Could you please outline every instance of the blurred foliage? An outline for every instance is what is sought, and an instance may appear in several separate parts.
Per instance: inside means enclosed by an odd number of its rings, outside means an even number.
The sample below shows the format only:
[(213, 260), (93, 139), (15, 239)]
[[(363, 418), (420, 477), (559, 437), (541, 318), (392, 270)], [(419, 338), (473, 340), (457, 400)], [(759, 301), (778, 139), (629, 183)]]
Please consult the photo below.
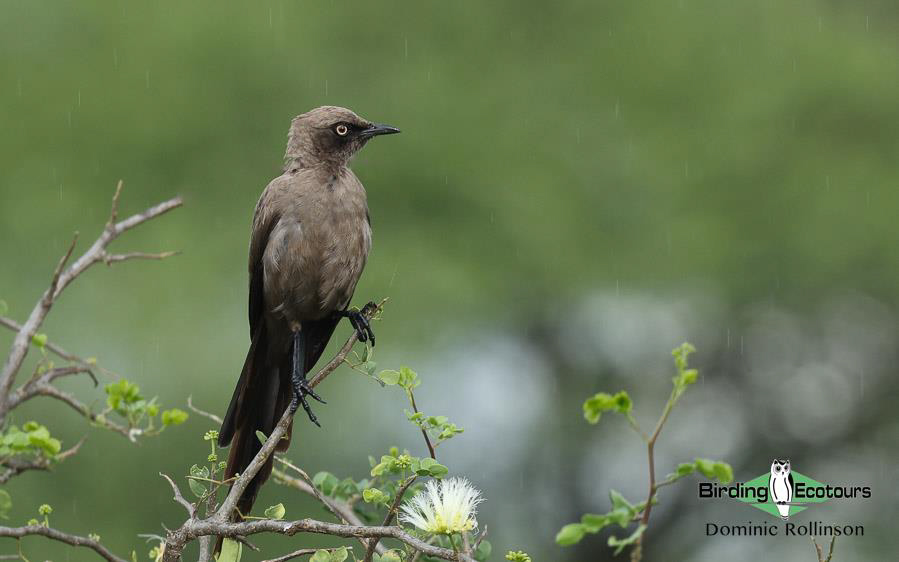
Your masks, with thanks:
[[(759, 300), (809, 308), (832, 294), (853, 290), (895, 305), (899, 283), (897, 189), (899, 12), (894, 2), (821, 0), (734, 2), (703, 0), (612, 2), (425, 2), (314, 3), (293, 1), (108, 3), (2, 1), (0, 24), (0, 245), (0, 306), (23, 321), (75, 229), (87, 236), (101, 229), (116, 180), (124, 179), (123, 214), (181, 192), (187, 206), (118, 244), (135, 250), (182, 249), (183, 255), (161, 263), (130, 263), (91, 272), (72, 287), (44, 330), (68, 349), (100, 354), (107, 365), (173, 403), (190, 394), (208, 409), (225, 407), (246, 349), (246, 247), (252, 209), (263, 186), (279, 172), (290, 117), (317, 105), (338, 104), (401, 128), (404, 134), (370, 143), (353, 164), (368, 191), (376, 240), (356, 300), (391, 296), (391, 319), (378, 334), (379, 353), (410, 355), (439, 351), (453, 335), (484, 329), (516, 329), (535, 312), (562, 310), (595, 289), (715, 292), (733, 309)], [(208, 428), (187, 422), (188, 431), (168, 433), (135, 451), (119, 437), (92, 431), (80, 458), (52, 475), (26, 474), (10, 485), (18, 500), (10, 516), (17, 521), (32, 516), (23, 507), (80, 490), (78, 502), (57, 501), (56, 524), (92, 532), (96, 514), (107, 514), (109, 547), (127, 553), (137, 528), (145, 532), (181, 515), (156, 473), (188, 465), (193, 435)], [(323, 412), (324, 432), (303, 428), (302, 453), (312, 471), (353, 459), (358, 448), (387, 447), (394, 437), (367, 418), (373, 410), (359, 380), (343, 377), (324, 388), (331, 400), (355, 401), (357, 416), (343, 421), (336, 408)], [(530, 528), (497, 530), (496, 544), (522, 545), (539, 560), (560, 555)], [(35, 406), (18, 420), (41, 419), (63, 443), (75, 442), (87, 431), (73, 413), (48, 420)], [(583, 386), (560, 384), (559, 416), (585, 395)], [(551, 422), (537, 439), (575, 438)], [(99, 459), (112, 457), (120, 469), (110, 474)], [(126, 510), (118, 503), (124, 493), (134, 501)]]

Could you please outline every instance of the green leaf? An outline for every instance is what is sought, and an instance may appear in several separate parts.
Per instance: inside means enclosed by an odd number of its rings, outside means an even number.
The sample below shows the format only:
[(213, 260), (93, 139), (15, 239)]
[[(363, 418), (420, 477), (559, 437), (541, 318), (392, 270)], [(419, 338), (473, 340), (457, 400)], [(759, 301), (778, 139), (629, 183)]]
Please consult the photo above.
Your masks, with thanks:
[(8, 514), (12, 507), (12, 500), (10, 494), (6, 491), (0, 488), (0, 519), (8, 519)]
[(162, 411), (161, 421), (164, 426), (175, 425), (179, 425), (185, 422), (188, 418), (188, 413), (182, 410), (175, 408)]
[(596, 424), (600, 420), (602, 412), (611, 411), (626, 414), (631, 411), (633, 404), (631, 399), (626, 391), (621, 391), (614, 395), (606, 393), (598, 393), (584, 402), (583, 407), (584, 416), (587, 421), (592, 424)]
[(42, 349), (46, 346), (48, 339), (47, 334), (43, 333), (35, 333), (32, 337), (32, 342), (38, 347)]
[(483, 561), (488, 560), (492, 552), (492, 544), (486, 540), (482, 540), (478, 546), (474, 553), (474, 557), (476, 560)]
[(378, 374), (378, 378), (385, 384), (389, 386), (395, 385), (399, 383), (400, 377), (400, 372), (395, 370), (385, 370)]
[(630, 510), (633, 509), (633, 505), (620, 494), (620, 493), (613, 489), (611, 489), (609, 493), (611, 502), (614, 509), (621, 509), (621, 508)]
[(712, 479), (716, 479), (723, 484), (730, 483), (733, 479), (733, 471), (731, 466), (727, 463), (701, 458), (697, 458), (694, 463), (697, 470), (705, 476)]
[(331, 562), (344, 562), (348, 556), (348, 552), (347, 547), (340, 547), (340, 548), (333, 550), (330, 555)]
[(239, 562), (242, 554), (242, 543), (226, 538), (223, 542), (221, 551), (217, 558), (216, 557), (217, 562)]
[(327, 550), (317, 550), (313, 556), (308, 560), (311, 562), (331, 562), (331, 553)]
[(556, 543), (561, 546), (569, 546), (577, 543), (584, 537), (586, 530), (582, 524), (578, 523), (572, 523), (564, 526), (557, 534), (555, 538)]
[(255, 435), (262, 445), (263, 444), (267, 441), (268, 437), (268, 436), (261, 431), (257, 430), (256, 429)]
[(329, 472), (323, 471), (317, 473), (313, 478), (313, 483), (325, 496), (331, 496), (334, 492), (340, 483), (336, 476)]
[(429, 471), (430, 475), (435, 478), (441, 478), (448, 473), (448, 468), (442, 464), (436, 463), (434, 465), (430, 466)]
[(624, 539), (619, 539), (614, 536), (610, 536), (608, 540), (608, 546), (614, 548), (614, 554), (616, 555), (620, 554), (625, 547), (633, 545), (646, 529), (646, 525), (640, 524), (637, 528), (631, 535)]
[(280, 520), (284, 518), (286, 511), (283, 502), (275, 505), (268, 507), (264, 512), (265, 517), (271, 519)]
[(382, 504), (380, 503), (386, 504), (389, 499), (389, 496), (380, 490), (376, 488), (368, 488), (362, 491), (363, 500), (367, 503)]
[[(188, 478), (188, 484), (192, 492), (198, 497), (203, 497), (206, 493), (208, 488), (205, 482), (195, 480), (191, 478)], [(195, 464), (190, 467), (190, 475), (197, 478), (209, 478), (209, 471), (208, 467), (204, 466), (201, 467)]]

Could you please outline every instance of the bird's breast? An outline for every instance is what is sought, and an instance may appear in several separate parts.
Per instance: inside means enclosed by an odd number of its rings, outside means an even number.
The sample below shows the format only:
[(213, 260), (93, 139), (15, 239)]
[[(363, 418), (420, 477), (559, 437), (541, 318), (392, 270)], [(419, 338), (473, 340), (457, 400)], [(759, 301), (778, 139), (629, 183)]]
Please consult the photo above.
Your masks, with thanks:
[(304, 202), (296, 214), (281, 218), (271, 234), (264, 257), (266, 297), (269, 310), (289, 321), (298, 321), (319, 319), (348, 305), (366, 262), (371, 246), (371, 233), (363, 194), (363, 199), (349, 198), (338, 200), (326, 198)]

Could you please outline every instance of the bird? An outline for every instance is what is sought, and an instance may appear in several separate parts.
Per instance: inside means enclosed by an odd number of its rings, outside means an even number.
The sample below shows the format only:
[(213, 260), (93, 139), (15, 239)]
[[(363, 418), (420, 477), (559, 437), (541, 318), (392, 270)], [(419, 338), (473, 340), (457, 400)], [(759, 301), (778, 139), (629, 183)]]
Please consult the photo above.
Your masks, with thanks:
[[(249, 247), (249, 293), (248, 312), (251, 343), (218, 436), (218, 445), (231, 447), (224, 475), (226, 480), (244, 471), (261, 448), (257, 432), (269, 435), (287, 408), (293, 413), (301, 404), (312, 423), (321, 427), (307, 400), (307, 396), (325, 403), (309, 386), (306, 376), (319, 359), (341, 318), (348, 318), (362, 342), (376, 343), (373, 332), (364, 311), (375, 304), (370, 302), (362, 310), (348, 308), (370, 252), (372, 232), (365, 188), (348, 166), (352, 157), (373, 137), (401, 132), (396, 127), (374, 123), (345, 108), (325, 105), (294, 117), (289, 128), (283, 173), (268, 184), (255, 207)], [(270, 457), (240, 496), (233, 519), (249, 514), (260, 487), (271, 474), (273, 462)], [(289, 446), (294, 420), (276, 450), (283, 451)]]
[(787, 520), (789, 517), (789, 513), (793, 495), (794, 484), (789, 460), (782, 460), (774, 459), (771, 466), (769, 481), (769, 488), (772, 499), (782, 519)]

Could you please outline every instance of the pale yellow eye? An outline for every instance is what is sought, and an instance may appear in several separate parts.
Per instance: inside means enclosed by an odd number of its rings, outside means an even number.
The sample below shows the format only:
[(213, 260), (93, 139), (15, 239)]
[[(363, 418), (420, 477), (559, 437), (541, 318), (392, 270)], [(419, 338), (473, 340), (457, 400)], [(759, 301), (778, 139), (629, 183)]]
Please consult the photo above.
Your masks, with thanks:
[(348, 127), (344, 124), (340, 124), (336, 126), (335, 131), (338, 135), (343, 136), (345, 136), (348, 132)]

